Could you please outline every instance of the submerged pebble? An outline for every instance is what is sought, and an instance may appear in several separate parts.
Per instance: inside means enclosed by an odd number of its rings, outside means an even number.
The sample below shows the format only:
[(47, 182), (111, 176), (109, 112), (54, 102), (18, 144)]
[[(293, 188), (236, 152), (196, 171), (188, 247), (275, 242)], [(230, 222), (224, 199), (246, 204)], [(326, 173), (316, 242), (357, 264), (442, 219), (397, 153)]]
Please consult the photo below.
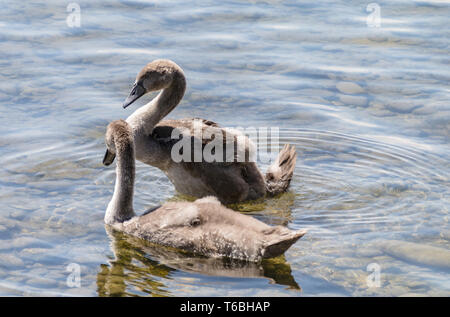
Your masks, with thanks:
[(355, 83), (351, 82), (341, 82), (337, 84), (336, 87), (340, 92), (347, 94), (359, 94), (364, 92), (364, 90), (362, 87)]
[(12, 254), (0, 254), (0, 267), (4, 266), (5, 267), (14, 267), (23, 266), (24, 264), (24, 262), (18, 257)]
[(28, 248), (52, 248), (51, 244), (45, 241), (36, 238), (30, 237), (17, 237), (19, 238), (13, 239), (11, 244), (13, 248), (21, 248), (19, 249)]
[(376, 244), (386, 253), (391, 256), (399, 259), (405, 261), (420, 265), (437, 267), (445, 269), (450, 269), (450, 251), (446, 249), (436, 247), (428, 245), (396, 240), (381, 241)]
[(367, 98), (363, 96), (354, 96), (346, 95), (342, 95), (338, 97), (342, 103), (346, 105), (365, 106), (367, 103)]
[(441, 237), (446, 240), (449, 240), (450, 242), (450, 232), (449, 230), (445, 230), (440, 233), (440, 237)]

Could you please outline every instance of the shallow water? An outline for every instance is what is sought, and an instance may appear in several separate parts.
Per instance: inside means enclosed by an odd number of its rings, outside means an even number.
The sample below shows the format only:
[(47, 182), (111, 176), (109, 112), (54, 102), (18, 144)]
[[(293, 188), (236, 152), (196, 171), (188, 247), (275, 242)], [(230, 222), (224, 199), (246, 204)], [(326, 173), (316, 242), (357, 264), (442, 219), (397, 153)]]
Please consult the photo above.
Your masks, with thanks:
[[(187, 2), (177, 1), (81, 1), (81, 27), (69, 28), (65, 1), (28, 2), (3, 1), (0, 16), (0, 240), (0, 295), (81, 295), (94, 296), (127, 295), (197, 296), (201, 295), (246, 296), (374, 295), (379, 296), (423, 295), (450, 295), (450, 229), (448, 224), (450, 199), (450, 132), (449, 3), (445, 1), (380, 1), (381, 25), (378, 29), (367, 25), (366, 3), (355, 1), (316, 1), (308, 5), (289, 1), (220, 1)], [(157, 58), (171, 58), (184, 68), (188, 82), (188, 90), (180, 106), (168, 117), (203, 117), (229, 127), (280, 127), (280, 145), (287, 142), (297, 145), (298, 160), (290, 192), (275, 198), (234, 207), (267, 222), (310, 231), (283, 256), (257, 265), (195, 258), (104, 230), (103, 215), (113, 190), (114, 169), (101, 166), (105, 147), (103, 138), (106, 125), (114, 119), (125, 118), (148, 99), (124, 110), (121, 106), (140, 67)], [(181, 199), (161, 171), (138, 163), (135, 209), (139, 211), (171, 199)], [(82, 287), (68, 287), (69, 263), (79, 264)], [(378, 285), (375, 278), (373, 270), (380, 272)], [(268, 163), (259, 163), (264, 170)]]

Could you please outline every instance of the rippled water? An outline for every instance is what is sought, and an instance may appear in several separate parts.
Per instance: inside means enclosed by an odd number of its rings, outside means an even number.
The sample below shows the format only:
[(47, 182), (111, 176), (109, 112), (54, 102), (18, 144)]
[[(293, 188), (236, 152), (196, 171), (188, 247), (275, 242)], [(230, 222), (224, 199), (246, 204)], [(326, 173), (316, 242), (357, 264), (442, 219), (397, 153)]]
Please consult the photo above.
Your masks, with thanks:
[[(367, 3), (358, 1), (316, 1), (305, 5), (290, 1), (101, 1), (81, 1), (81, 27), (70, 28), (66, 23), (66, 2), (56, 1), (3, 1), (0, 19), (0, 295), (175, 295), (268, 296), (351, 295), (450, 295), (450, 230), (448, 222), (450, 199), (450, 90), (448, 1), (379, 1), (382, 25), (377, 28), (367, 26)], [(230, 127), (280, 127), (280, 144), (288, 142), (297, 146), (298, 160), (290, 192), (274, 199), (234, 206), (268, 223), (285, 225), (293, 229), (306, 228), (310, 231), (282, 257), (255, 264), (194, 258), (105, 230), (102, 217), (113, 190), (114, 169), (101, 166), (104, 149), (103, 136), (107, 123), (127, 116), (138, 107), (120, 108), (140, 67), (157, 58), (171, 58), (184, 68), (188, 82), (187, 95), (169, 118), (202, 117)], [(168, 200), (180, 199), (162, 172), (138, 163), (135, 207), (138, 211)], [(81, 265), (81, 288), (67, 287), (69, 263)], [(376, 283), (373, 270), (380, 272), (379, 288)]]

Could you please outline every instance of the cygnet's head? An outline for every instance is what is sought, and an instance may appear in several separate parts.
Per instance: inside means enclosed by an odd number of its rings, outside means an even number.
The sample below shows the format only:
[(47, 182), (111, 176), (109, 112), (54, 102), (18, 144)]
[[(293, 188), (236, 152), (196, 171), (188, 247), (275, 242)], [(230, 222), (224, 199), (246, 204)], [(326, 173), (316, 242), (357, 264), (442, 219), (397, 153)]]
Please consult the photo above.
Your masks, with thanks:
[(105, 137), (105, 141), (107, 148), (103, 161), (103, 164), (107, 166), (113, 162), (115, 157), (118, 152), (123, 152), (133, 146), (133, 142), (132, 130), (128, 123), (123, 120), (117, 120), (112, 122), (108, 125)]
[(151, 62), (142, 69), (137, 76), (131, 92), (123, 104), (123, 108), (126, 108), (146, 93), (156, 91), (167, 88), (172, 82), (175, 73), (183, 73), (182, 69), (175, 63), (169, 60), (159, 59)]

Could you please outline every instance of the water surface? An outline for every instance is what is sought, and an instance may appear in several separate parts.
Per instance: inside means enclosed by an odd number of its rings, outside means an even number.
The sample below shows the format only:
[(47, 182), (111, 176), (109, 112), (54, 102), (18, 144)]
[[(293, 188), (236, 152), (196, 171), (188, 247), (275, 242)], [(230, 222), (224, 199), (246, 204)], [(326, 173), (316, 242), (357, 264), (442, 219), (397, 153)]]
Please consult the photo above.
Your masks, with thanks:
[[(307, 5), (291, 1), (77, 1), (81, 8), (81, 27), (70, 28), (67, 24), (66, 2), (52, 1), (2, 2), (0, 24), (0, 295), (171, 296), (300, 296), (323, 295), (355, 296), (450, 295), (450, 230), (448, 222), (450, 199), (450, 132), (449, 3), (445, 1), (379, 1), (382, 22), (379, 28), (367, 26), (367, 3), (358, 1), (316, 1)], [(123, 111), (121, 106), (140, 67), (157, 58), (170, 58), (184, 68), (188, 83), (186, 96), (169, 118), (203, 117), (229, 127), (280, 127), (280, 143), (294, 143), (299, 157), (290, 192), (275, 198), (234, 207), (268, 223), (309, 230), (284, 256), (255, 265), (236, 262), (195, 258), (105, 230), (102, 217), (113, 190), (114, 169), (101, 166), (105, 147), (103, 139), (106, 125), (114, 119), (125, 118), (150, 97)], [(138, 163), (135, 208), (138, 212), (171, 199), (181, 199), (161, 171)], [(81, 270), (81, 288), (67, 286), (68, 264), (77, 263)], [(379, 285), (371, 284), (373, 267), (380, 269)], [(268, 163), (258, 163), (264, 171)]]

